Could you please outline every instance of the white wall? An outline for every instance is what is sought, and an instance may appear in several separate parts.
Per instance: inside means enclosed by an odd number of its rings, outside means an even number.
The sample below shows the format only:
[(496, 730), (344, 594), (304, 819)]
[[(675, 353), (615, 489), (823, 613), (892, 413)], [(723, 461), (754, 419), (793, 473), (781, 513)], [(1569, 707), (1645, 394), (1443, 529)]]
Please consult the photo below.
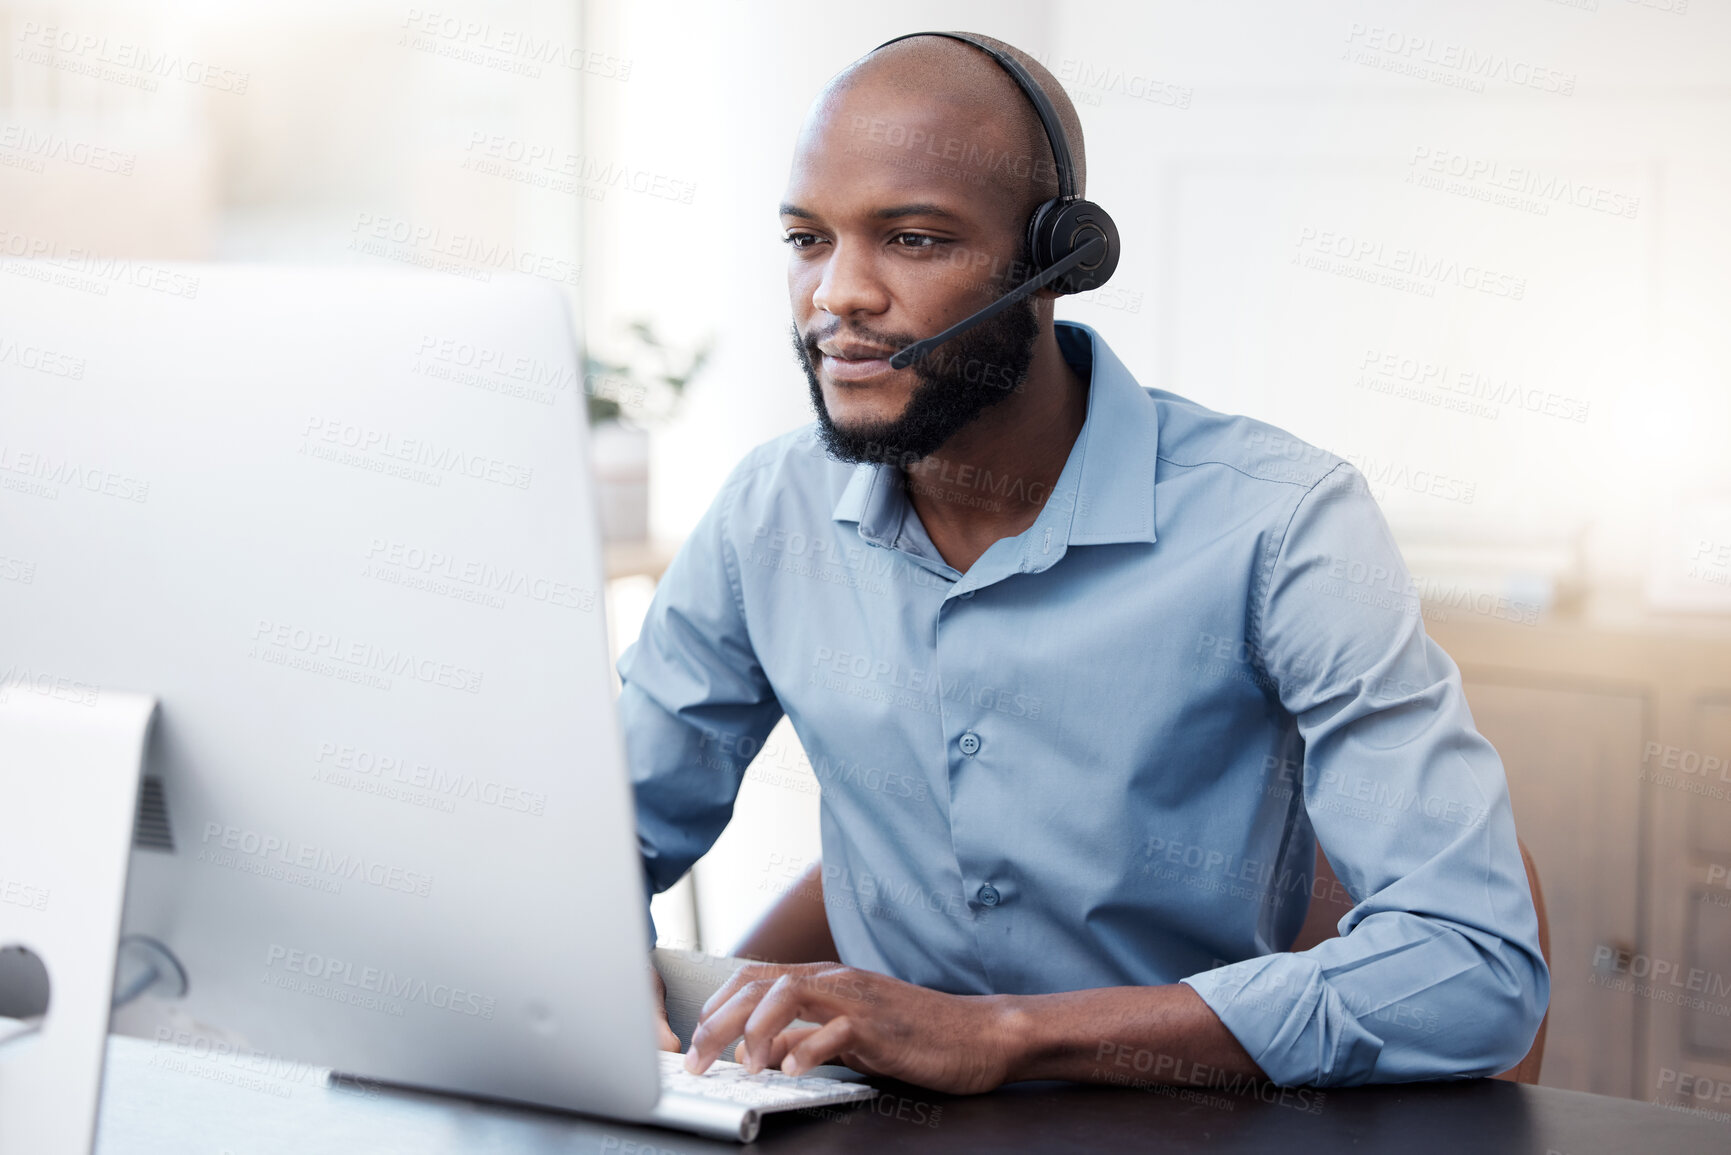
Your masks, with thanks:
[[(1128, 251), (1120, 275), (1151, 303), (1138, 323), (1105, 323), (1117, 346), (1148, 380), (1221, 408), (1255, 413), (1336, 451), (1437, 471), (1475, 486), (1470, 504), (1394, 490), (1383, 501), (1396, 523), (1447, 518), (1471, 531), (1585, 525), (1589, 574), (1601, 585), (1632, 585), (1645, 577), (1651, 515), (1683, 494), (1731, 486), (1720, 432), (1731, 427), (1730, 347), (1717, 320), (1731, 303), (1731, 236), (1720, 208), (1731, 188), (1731, 91), (1724, 63), (1731, 44), (1731, 7), (1696, 4), (1680, 17), (1628, 0), (1600, 0), (1595, 13), (1548, 0), (1477, 0), (1465, 3), (1121, 4), (1110, 36), (1095, 35), (1104, 4), (1060, 3), (1061, 53), (1102, 65), (1138, 68), (1195, 90), (1188, 111), (1156, 107), (1110, 95), (1086, 111), (1095, 188), (1124, 226)], [(1525, 279), (1520, 301), (1440, 284), (1431, 298), (1292, 265), (1305, 228), (1490, 268)], [(1374, 348), (1589, 404), (1587, 421), (1558, 420), (1505, 403), (1479, 416), (1369, 392), (1353, 383)], [(1488, 79), (1479, 93), (1386, 72), (1344, 55), (1367, 44), (1363, 24), (1505, 60), (1518, 76), (1537, 66), (1574, 77), (1571, 96)], [(1409, 182), (1443, 153), (1601, 192), (1605, 208), (1637, 203), (1626, 217), (1529, 192), (1515, 208)]]
[[(523, 61), (498, 47), (509, 33), (532, 34), (542, 44), (576, 45), (580, 32), (577, 10), (559, 0), (517, 0), (482, 6), (437, 6), (449, 19), (487, 25), (483, 36), (415, 16), (434, 9), (386, 0), (340, 0), (232, 5), (190, 0), (145, 4), (68, 0), (0, 0), (0, 121), (10, 132), (0, 149), (41, 166), (0, 163), (2, 226), (68, 248), (136, 258), (380, 263), (432, 256), (429, 244), (388, 245), (386, 255), (361, 251), (352, 242), (368, 239), (360, 221), (389, 222), (577, 265), (581, 195), (532, 182), (549, 163), (482, 166), (495, 140), (514, 153), (536, 146), (555, 159), (580, 149), (579, 71)], [(130, 159), (123, 173), (66, 161), (68, 147), (98, 146)], [(486, 272), (484, 262), (456, 257), (448, 265)], [(163, 68), (129, 65), (132, 48)]]

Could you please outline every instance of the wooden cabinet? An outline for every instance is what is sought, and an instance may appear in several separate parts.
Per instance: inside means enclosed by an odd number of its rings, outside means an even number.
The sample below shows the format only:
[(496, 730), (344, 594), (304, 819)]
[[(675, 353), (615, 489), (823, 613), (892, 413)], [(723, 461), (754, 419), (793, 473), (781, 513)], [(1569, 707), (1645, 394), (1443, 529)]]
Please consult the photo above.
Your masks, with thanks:
[[(1517, 826), (1534, 857), (1546, 897), (1551, 935), (1552, 1004), (1542, 1083), (1552, 1086), (1731, 1112), (1731, 624), (1713, 618), (1650, 620), (1628, 617), (1612, 626), (1585, 615), (1526, 627), (1499, 622), (1451, 621), (1426, 627), (1460, 665), (1474, 720), (1505, 761)], [(1721, 1084), (1727, 1097), (1711, 1101)]]
[(1551, 938), (1552, 994), (1543, 1082), (1551, 1086), (1628, 1097), (1634, 1093), (1634, 1058), (1640, 1007), (1595, 985), (1594, 958), (1616, 960), (1616, 951), (1632, 952), (1638, 939), (1638, 781), (1627, 770), (1639, 762), (1645, 730), (1645, 701), (1638, 696), (1595, 688), (1558, 688), (1516, 684), (1479, 675), (1465, 683), (1476, 726), (1497, 749), (1505, 765), (1517, 827), (1534, 859), (1546, 902)]

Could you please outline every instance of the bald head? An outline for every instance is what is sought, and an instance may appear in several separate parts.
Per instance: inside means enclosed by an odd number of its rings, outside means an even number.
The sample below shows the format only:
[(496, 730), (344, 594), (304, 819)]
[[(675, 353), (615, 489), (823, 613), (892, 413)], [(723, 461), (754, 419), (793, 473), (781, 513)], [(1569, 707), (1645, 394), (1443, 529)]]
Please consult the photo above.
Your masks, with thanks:
[[(1013, 78), (996, 61), (972, 45), (942, 36), (918, 36), (892, 43), (861, 58), (833, 78), (812, 106), (801, 135), (841, 128), (850, 135), (857, 150), (905, 167), (917, 166), (955, 181), (993, 186), (1022, 220), (1036, 205), (1059, 194), (1052, 150), (1035, 108)], [(1081, 123), (1067, 94), (1045, 67), (1020, 49), (983, 34), (963, 33), (1020, 62), (1056, 111), (1069, 147), (1076, 192), (1085, 191), (1086, 165)], [(924, 107), (923, 127), (896, 113), (912, 103)]]

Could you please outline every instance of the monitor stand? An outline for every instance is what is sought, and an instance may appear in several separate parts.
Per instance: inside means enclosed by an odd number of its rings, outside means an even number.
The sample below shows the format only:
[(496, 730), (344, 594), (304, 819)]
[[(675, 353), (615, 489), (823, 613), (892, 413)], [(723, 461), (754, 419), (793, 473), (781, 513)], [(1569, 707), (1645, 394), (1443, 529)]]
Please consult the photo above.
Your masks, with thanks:
[(156, 704), (152, 697), (102, 690), (48, 675), (16, 674), (0, 686), (0, 955), (0, 975), (9, 985), (0, 1022), (0, 1151), (40, 1152), (46, 1155), (87, 1155), (93, 1146), (134, 820), (146, 743)]

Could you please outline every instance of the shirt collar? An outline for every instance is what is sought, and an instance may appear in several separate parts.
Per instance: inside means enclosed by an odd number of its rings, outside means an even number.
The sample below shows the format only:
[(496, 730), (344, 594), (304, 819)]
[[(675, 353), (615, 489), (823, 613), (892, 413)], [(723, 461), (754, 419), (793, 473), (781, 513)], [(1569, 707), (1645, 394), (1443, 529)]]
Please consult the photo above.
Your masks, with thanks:
[[(1080, 322), (1057, 321), (1057, 338), (1070, 359), (1090, 361), (1090, 386), (1084, 423), (1053, 491), (1036, 522), (1024, 534), (1022, 572), (1036, 572), (1056, 562), (1068, 546), (1156, 541), (1154, 503), (1158, 424), (1156, 404), (1093, 328)], [(857, 522), (862, 537), (890, 546), (901, 526), (907, 499), (891, 465), (858, 463), (833, 510), (833, 520)]]

